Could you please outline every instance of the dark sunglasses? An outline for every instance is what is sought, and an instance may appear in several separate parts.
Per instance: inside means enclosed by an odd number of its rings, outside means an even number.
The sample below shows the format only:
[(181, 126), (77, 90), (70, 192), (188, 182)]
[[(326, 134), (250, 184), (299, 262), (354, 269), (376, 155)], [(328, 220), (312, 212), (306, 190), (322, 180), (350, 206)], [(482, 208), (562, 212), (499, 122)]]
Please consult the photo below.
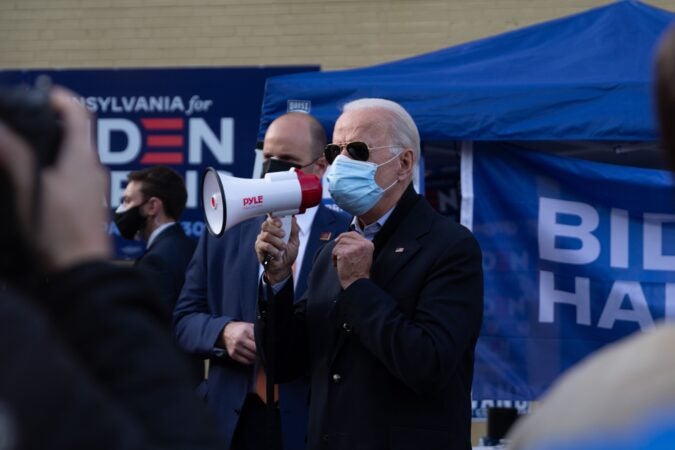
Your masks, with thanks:
[(395, 148), (400, 146), (391, 145), (376, 147), (370, 147), (365, 143), (360, 141), (348, 142), (350, 143), (338, 144), (332, 143), (325, 146), (324, 151), (324, 155), (328, 163), (332, 164), (336, 157), (342, 152), (345, 147), (351, 158), (360, 161), (368, 161), (371, 151), (386, 148)]

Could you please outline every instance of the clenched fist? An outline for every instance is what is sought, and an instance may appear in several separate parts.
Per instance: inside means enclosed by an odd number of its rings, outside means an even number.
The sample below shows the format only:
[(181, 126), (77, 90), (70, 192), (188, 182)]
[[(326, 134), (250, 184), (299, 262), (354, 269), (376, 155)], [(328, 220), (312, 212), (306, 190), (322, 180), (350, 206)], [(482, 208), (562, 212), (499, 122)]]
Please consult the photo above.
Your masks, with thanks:
[(364, 278), (370, 278), (370, 271), (372, 263), (374, 248), (373, 243), (354, 231), (339, 234), (335, 241), (336, 243), (332, 253), (334, 265), (337, 269), (339, 280), (342, 288), (345, 289), (351, 285), (354, 281)]
[(221, 337), (221, 344), (227, 351), (229, 356), (234, 360), (243, 364), (249, 365), (255, 363), (256, 353), (256, 347), (254, 335), (254, 324), (246, 322), (232, 321), (224, 327)]
[(266, 259), (270, 259), (265, 269), (265, 274), (269, 283), (273, 285), (283, 280), (292, 274), (292, 265), (297, 257), (299, 245), (299, 228), (293, 216), (291, 233), (287, 245), (284, 241), (285, 232), (282, 228), (282, 224), (281, 219), (268, 217), (261, 225), (261, 231), (256, 240), (255, 247), (256, 253), (259, 261), (262, 265)]

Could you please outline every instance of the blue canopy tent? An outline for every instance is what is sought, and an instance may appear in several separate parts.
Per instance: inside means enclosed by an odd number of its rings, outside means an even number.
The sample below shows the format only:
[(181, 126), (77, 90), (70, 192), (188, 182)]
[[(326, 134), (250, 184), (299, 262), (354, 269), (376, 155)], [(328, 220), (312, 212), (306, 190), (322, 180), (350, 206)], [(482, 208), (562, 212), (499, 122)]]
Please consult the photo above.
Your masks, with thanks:
[(376, 96), (395, 99), (411, 113), (419, 127), (423, 141), (473, 140), (515, 141), (520, 140), (594, 140), (647, 141), (656, 139), (651, 100), (651, 72), (653, 48), (661, 33), (673, 18), (673, 14), (638, 2), (618, 2), (579, 14), (411, 58), (366, 68), (275, 77), (268, 80), (262, 110), (261, 131), (265, 130), (271, 120), (288, 109), (288, 100), (306, 100), (311, 102), (311, 112), (330, 129), (339, 112), (338, 107), (351, 99)]
[[(260, 137), (274, 117), (292, 109), (309, 111), (331, 130), (343, 104), (359, 97), (384, 97), (400, 102), (411, 114), (419, 127), (425, 155), (441, 156), (462, 149), (462, 222), (474, 226), (474, 197), (480, 196), (467, 181), (474, 169), (470, 158), (482, 154), (498, 157), (501, 151), (519, 155), (524, 148), (550, 157), (549, 153), (639, 168), (630, 176), (663, 177), (661, 172), (644, 168), (660, 167), (661, 162), (652, 96), (652, 70), (654, 50), (660, 36), (675, 17), (673, 13), (633, 1), (620, 1), (582, 13), (438, 51), (372, 67), (269, 78), (263, 100)], [(486, 286), (486, 316), (477, 355), (474, 396), (478, 398), (507, 398), (528, 400), (539, 396), (559, 373), (595, 349), (636, 329), (628, 327), (611, 330), (614, 334), (581, 333), (590, 346), (569, 350), (565, 343), (580, 338), (561, 323), (542, 331), (538, 325), (511, 323), (519, 332), (503, 327), (500, 314), (511, 314), (500, 305), (490, 304), (489, 294), (503, 288)], [(506, 335), (525, 342), (534, 331), (541, 333), (522, 350), (499, 342)], [(573, 166), (574, 173), (607, 173), (606, 163), (595, 166)], [(502, 254), (505, 250), (480, 241), (486, 255)], [(531, 320), (542, 304), (524, 305), (526, 320)], [(569, 274), (573, 288), (556, 279), (556, 289), (573, 290), (575, 274)], [(531, 242), (522, 245), (536, 247), (528, 257), (538, 258), (541, 246)], [(486, 262), (486, 283), (490, 283), (490, 276), (505, 269), (491, 269)], [(589, 314), (595, 322), (603, 307), (593, 305)], [(541, 170), (547, 170), (547, 160), (530, 163)], [(555, 358), (537, 359), (548, 350), (556, 353)], [(536, 284), (538, 280), (510, 280), (516, 284)], [(541, 264), (534, 269), (535, 278), (542, 276)], [(514, 262), (500, 265), (514, 272)], [(538, 230), (530, 228), (536, 241)], [(539, 295), (534, 287), (528, 295)], [(531, 343), (547, 342), (543, 347)], [(427, 159), (428, 169), (435, 165)]]

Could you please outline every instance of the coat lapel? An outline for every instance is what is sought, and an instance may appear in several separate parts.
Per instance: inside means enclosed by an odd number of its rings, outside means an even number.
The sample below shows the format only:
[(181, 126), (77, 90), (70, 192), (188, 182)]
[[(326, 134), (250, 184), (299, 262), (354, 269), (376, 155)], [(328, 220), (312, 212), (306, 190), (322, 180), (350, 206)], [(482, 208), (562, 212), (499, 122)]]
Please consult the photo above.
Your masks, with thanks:
[(325, 244), (335, 239), (339, 233), (345, 230), (337, 230), (338, 223), (333, 212), (323, 205), (320, 205), (315, 216), (307, 243), (300, 272), (296, 286), (295, 298), (298, 299), (302, 297), (307, 287), (307, 282), (314, 257), (318, 249)]
[(421, 248), (417, 240), (408, 235), (403, 232), (397, 232), (386, 244), (379, 254), (371, 269), (371, 279), (379, 286), (383, 287), (387, 286), (397, 273), (404, 268), (407, 263), (417, 252)]
[(420, 249), (418, 238), (428, 232), (431, 218), (428, 211), (426, 202), (419, 197), (411, 186), (409, 186), (391, 215), (375, 238), (374, 243), (376, 247), (373, 264), (371, 268), (371, 279), (382, 288), (386, 287), (392, 279)]

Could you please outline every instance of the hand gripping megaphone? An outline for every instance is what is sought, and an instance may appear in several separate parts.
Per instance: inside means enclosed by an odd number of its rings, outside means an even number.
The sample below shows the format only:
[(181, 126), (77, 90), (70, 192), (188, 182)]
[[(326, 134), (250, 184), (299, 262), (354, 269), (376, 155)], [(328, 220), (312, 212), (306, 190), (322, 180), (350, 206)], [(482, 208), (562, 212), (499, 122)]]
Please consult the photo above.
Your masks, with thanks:
[(243, 179), (220, 174), (210, 166), (204, 174), (202, 180), (202, 208), (209, 232), (219, 237), (227, 230), (247, 219), (266, 214), (276, 217), (288, 216), (288, 220), (284, 227), (287, 241), (290, 234), (290, 215), (302, 213), (308, 208), (318, 205), (322, 197), (321, 181), (317, 176), (294, 169), (288, 171), (267, 173), (263, 179)]

